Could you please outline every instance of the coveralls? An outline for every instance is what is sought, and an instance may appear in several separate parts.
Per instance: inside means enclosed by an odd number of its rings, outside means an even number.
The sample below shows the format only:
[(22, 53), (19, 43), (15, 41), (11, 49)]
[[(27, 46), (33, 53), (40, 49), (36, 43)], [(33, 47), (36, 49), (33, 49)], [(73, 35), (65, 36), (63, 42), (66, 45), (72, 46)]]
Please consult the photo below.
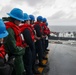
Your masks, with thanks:
[(14, 63), (15, 67), (15, 71), (13, 72), (14, 74), (15, 75), (16, 72), (16, 75), (22, 75), (22, 74), (24, 71), (23, 56), (25, 52), (25, 48), (23, 47), (22, 46), (22, 39), (21, 39), (19, 27), (12, 22), (6, 22), (5, 24), (7, 28), (7, 30), (9, 34), (6, 38), (5, 36), (4, 42), (4, 45), (7, 52), (9, 56), (9, 57), (14, 56), (15, 56), (15, 62)]

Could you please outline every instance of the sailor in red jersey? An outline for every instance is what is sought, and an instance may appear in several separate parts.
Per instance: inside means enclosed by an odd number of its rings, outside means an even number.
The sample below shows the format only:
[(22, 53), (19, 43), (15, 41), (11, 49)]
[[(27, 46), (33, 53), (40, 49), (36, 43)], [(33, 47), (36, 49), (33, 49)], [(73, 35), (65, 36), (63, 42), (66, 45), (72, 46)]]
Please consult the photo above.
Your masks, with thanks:
[(23, 56), (25, 52), (25, 50), (21, 36), (21, 32), (20, 31), (19, 24), (22, 23), (20, 22), (24, 20), (23, 16), (24, 17), (23, 11), (21, 9), (17, 8), (13, 8), (10, 12), (11, 13), (7, 13), (9, 16), (9, 20), (5, 23), (7, 30), (9, 34), (8, 36), (4, 38), (4, 45), (6, 49), (7, 53), (8, 51), (9, 58), (10, 60), (13, 55), (15, 58), (14, 64), (14, 68), (13, 75), (22, 75), (24, 73), (24, 69)]
[(34, 35), (32, 30), (30, 26), (30, 19), (28, 14), (26, 13), (24, 13), (24, 20), (23, 25), (19, 26), (23, 35), (24, 41), (25, 41), (27, 45), (25, 51), (25, 55), (24, 53), (23, 60), (25, 65), (24, 66), (26, 71), (26, 75), (34, 75), (32, 68), (33, 64), (34, 56), (35, 52), (34, 54), (35, 49), (34, 44)]
[(43, 18), (42, 21), (41, 25), (40, 25), (42, 29), (42, 42), (43, 54), (43, 59), (48, 59), (44, 56), (46, 56), (46, 52), (45, 45), (46, 33), (45, 35), (46, 27), (46, 23), (47, 19), (45, 18)]
[(44, 46), (45, 44), (45, 51), (44, 49), (45, 55), (47, 53), (48, 41), (48, 36), (50, 35), (50, 31), (47, 25), (46, 26), (47, 22), (47, 19), (45, 18), (43, 18), (42, 26), (43, 30), (43, 34), (45, 37), (44, 42), (45, 40), (44, 44), (45, 42)]
[(42, 16), (38, 16), (37, 18), (37, 22), (35, 22), (34, 28), (36, 32), (36, 40), (37, 40), (35, 44), (36, 46), (36, 50), (38, 55), (39, 63), (38, 65), (44, 67), (47, 65), (42, 64), (43, 56), (43, 48), (42, 44), (43, 32), (41, 25), (42, 19), (43, 19)]
[[(0, 18), (0, 45), (1, 43), (0, 48), (0, 65), (1, 67), (4, 62), (5, 54), (6, 54), (3, 44), (3, 38), (7, 36), (8, 35), (8, 31), (7, 33), (6, 28), (2, 20)], [(2, 61), (3, 61), (3, 62), (2, 63)]]
[(0, 74), (3, 75), (11, 75), (13, 67), (10, 66), (14, 64), (11, 64), (14, 62), (12, 60), (12, 63), (9, 61), (10, 62), (6, 61), (8, 58), (6, 59), (6, 51), (4, 45), (3, 46), (4, 40), (3, 42), (5, 36), (6, 37), (8, 35), (8, 31), (7, 33), (6, 28), (2, 20), (1, 18), (0, 21)]
[(46, 51), (50, 51), (47, 49), (49, 44), (48, 39), (49, 36), (51, 32), (48, 26), (48, 22), (46, 22), (46, 28), (45, 33), (46, 35), (45, 46)]
[[(34, 36), (35, 40), (34, 38), (34, 46), (35, 46), (36, 40), (36, 32), (34, 28), (34, 25), (35, 19), (34, 15), (29, 15), (30, 19), (30, 28), (32, 29)], [(40, 74), (40, 73), (36, 68), (37, 64), (36, 66), (36, 55), (37, 57), (36, 52), (36, 47), (35, 47), (35, 51), (33, 51), (33, 55), (34, 59), (33, 64), (33, 70), (34, 74)]]

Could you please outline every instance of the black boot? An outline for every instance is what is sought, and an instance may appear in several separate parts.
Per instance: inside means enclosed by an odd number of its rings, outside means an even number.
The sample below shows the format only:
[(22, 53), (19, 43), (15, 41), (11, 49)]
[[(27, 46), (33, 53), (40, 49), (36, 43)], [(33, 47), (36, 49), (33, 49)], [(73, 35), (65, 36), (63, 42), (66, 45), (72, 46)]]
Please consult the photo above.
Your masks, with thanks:
[(36, 66), (33, 70), (33, 73), (36, 74), (40, 74), (40, 73), (37, 68)]
[(47, 57), (43, 57), (44, 60), (48, 60), (48, 58)]
[(51, 51), (48, 49), (46, 49), (46, 51)]
[(24, 71), (22, 75), (26, 75), (26, 71)]
[(45, 65), (41, 63), (39, 63), (39, 66), (42, 67), (46, 67), (47, 65), (45, 63)]

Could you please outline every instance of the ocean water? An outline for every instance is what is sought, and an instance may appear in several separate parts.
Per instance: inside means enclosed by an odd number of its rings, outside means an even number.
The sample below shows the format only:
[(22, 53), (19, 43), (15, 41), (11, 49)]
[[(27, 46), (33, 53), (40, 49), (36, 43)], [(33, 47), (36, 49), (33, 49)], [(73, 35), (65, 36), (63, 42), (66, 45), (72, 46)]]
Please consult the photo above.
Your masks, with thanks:
[(51, 31), (60, 32), (76, 32), (76, 26), (49, 26)]

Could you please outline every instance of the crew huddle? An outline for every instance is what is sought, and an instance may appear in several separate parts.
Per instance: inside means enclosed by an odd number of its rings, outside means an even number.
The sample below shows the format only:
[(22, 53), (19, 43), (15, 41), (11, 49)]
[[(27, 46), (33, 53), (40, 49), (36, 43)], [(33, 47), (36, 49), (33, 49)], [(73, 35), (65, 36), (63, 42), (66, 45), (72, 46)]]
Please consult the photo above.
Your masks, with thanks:
[(26, 13), (22, 13), (24, 12), (20, 9), (18, 8), (14, 8), (9, 12), (11, 13), (7, 13), (9, 17), (7, 17), (8, 21), (0, 19), (0, 74), (3, 75), (31, 75), (40, 74), (40, 72), (35, 68), (38, 66), (45, 67), (47, 66), (42, 63), (43, 58), (44, 59), (48, 59), (44, 56), (46, 56), (48, 49), (47, 50), (48, 44), (48, 36), (50, 35), (50, 31), (48, 27), (48, 24), (47, 19), (41, 16), (38, 16), (36, 21), (34, 15), (30, 15)]

